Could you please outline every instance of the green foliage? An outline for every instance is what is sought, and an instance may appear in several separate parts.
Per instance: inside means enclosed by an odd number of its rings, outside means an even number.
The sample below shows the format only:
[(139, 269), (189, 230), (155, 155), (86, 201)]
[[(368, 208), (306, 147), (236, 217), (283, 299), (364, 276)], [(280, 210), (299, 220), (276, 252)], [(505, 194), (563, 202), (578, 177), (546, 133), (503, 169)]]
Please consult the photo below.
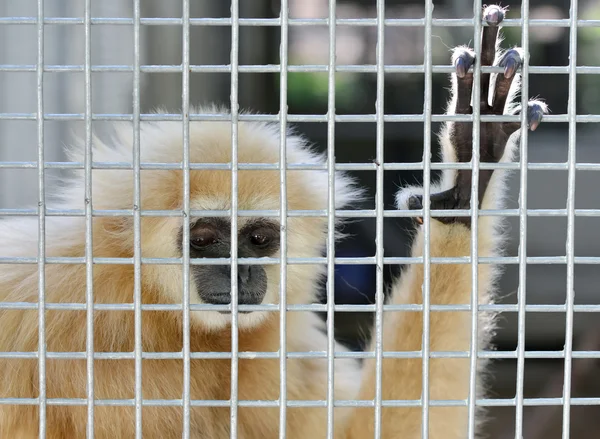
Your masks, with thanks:
[[(312, 109), (316, 108), (326, 110), (328, 99), (328, 73), (297, 72), (290, 72), (288, 75), (288, 102), (291, 107), (306, 109)], [(360, 79), (359, 75), (352, 74), (336, 73), (335, 92), (336, 107), (341, 109), (351, 107), (356, 100), (360, 98), (361, 94)], [(277, 76), (277, 84), (279, 87), (279, 76)]]

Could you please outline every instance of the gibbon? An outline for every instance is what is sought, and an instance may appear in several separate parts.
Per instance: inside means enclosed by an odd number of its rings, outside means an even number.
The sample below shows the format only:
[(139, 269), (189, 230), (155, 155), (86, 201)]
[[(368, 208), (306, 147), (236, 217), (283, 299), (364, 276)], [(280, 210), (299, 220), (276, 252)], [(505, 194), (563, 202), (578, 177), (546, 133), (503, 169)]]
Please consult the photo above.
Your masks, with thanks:
[[(49, 309), (45, 311), (46, 351), (59, 354), (50, 355), (45, 361), (46, 398), (81, 398), (83, 404), (53, 403), (46, 406), (46, 438), (84, 438), (87, 424), (86, 316), (85, 306), (75, 309)], [(173, 406), (142, 406), (142, 421), (144, 438), (180, 438), (183, 427), (182, 393), (184, 384), (183, 348), (182, 310), (144, 310), (142, 317), (142, 348), (145, 353), (169, 352), (173, 359), (156, 359), (146, 354), (142, 362), (142, 390), (144, 400), (173, 399)], [(182, 243), (182, 217), (141, 216), (141, 251), (144, 258), (182, 258), (182, 245), (189, 245), (191, 259), (230, 256), (230, 217), (190, 217), (190, 242)], [(36, 352), (38, 348), (38, 310), (17, 305), (38, 302), (38, 265), (0, 264), (0, 302), (14, 302), (15, 307), (0, 309), (0, 352)], [(504, 66), (504, 74), (481, 74), (481, 114), (517, 114), (521, 111), (513, 102), (518, 88), (522, 49), (499, 51), (497, 38), (505, 10), (495, 5), (484, 9), (480, 65)], [(387, 358), (382, 361), (382, 400), (416, 400), (411, 407), (383, 407), (381, 421), (382, 438), (419, 438), (421, 433), (422, 358)], [(134, 349), (134, 312), (132, 308), (121, 310), (96, 309), (93, 321), (93, 346), (96, 353), (132, 353)], [(280, 389), (280, 360), (275, 357), (239, 359), (238, 399), (242, 400), (278, 401)], [(104, 400), (134, 400), (136, 366), (131, 355), (127, 358), (98, 358), (93, 361), (94, 398)], [(327, 359), (311, 357), (287, 359), (287, 401), (315, 401), (327, 399)], [(194, 163), (227, 163), (231, 161), (231, 126), (227, 121), (190, 122), (190, 161)], [(141, 210), (182, 210), (183, 196), (183, 170), (143, 169), (141, 179)], [(134, 253), (133, 217), (100, 216), (92, 218), (93, 256), (105, 258), (132, 258)], [(142, 163), (181, 163), (184, 155), (180, 122), (143, 122), (140, 137)], [(192, 358), (190, 368), (191, 400), (230, 400), (231, 359)], [(428, 377), (431, 400), (466, 400), (469, 394), (469, 358), (431, 358)], [(229, 352), (231, 348), (231, 314), (209, 310), (190, 312), (190, 346), (192, 352)], [(239, 170), (238, 205), (241, 210), (277, 210), (281, 203), (279, 170)], [(429, 297), (433, 305), (471, 303), (471, 264), (431, 264)], [(183, 292), (182, 264), (142, 264), (141, 271), (142, 304), (181, 304)], [(220, 169), (190, 170), (190, 206), (198, 210), (228, 210), (231, 205), (231, 171)], [(238, 257), (278, 257), (281, 227), (276, 217), (238, 218)], [(92, 170), (93, 209), (134, 209), (134, 178), (131, 169)], [(86, 267), (82, 264), (46, 264), (45, 269), (45, 300), (47, 304), (86, 304)], [(429, 224), (431, 257), (461, 257), (471, 255), (471, 217), (433, 217)], [(376, 360), (335, 359), (335, 399), (371, 400), (375, 397)], [(322, 170), (288, 170), (286, 199), (289, 210), (320, 210), (328, 208), (328, 174)], [(243, 163), (278, 163), (280, 133), (276, 124), (239, 122), (238, 162)], [(239, 312), (239, 352), (279, 352), (279, 312)], [(430, 351), (468, 351), (471, 343), (471, 312), (430, 312)], [(238, 270), (239, 304), (278, 304), (280, 270), (278, 265), (240, 265)], [(133, 304), (134, 266), (114, 264), (93, 265), (94, 304)], [(85, 218), (49, 216), (46, 221), (46, 256), (51, 257), (85, 257)], [(230, 268), (224, 265), (190, 265), (190, 302), (196, 304), (230, 304)], [(423, 316), (420, 311), (385, 312), (382, 347), (386, 351), (420, 351), (423, 341)], [(323, 217), (292, 216), (287, 222), (287, 253), (289, 257), (320, 257), (327, 238), (327, 220)], [(0, 358), (0, 398), (38, 398), (39, 390), (37, 358)], [(517, 146), (520, 122), (481, 122), (480, 153), (482, 162), (510, 161)], [(287, 352), (327, 351), (327, 341), (320, 319), (310, 312), (290, 312), (287, 317)], [(0, 257), (36, 257), (38, 245), (37, 220), (7, 219), (0, 222)], [(458, 46), (453, 53), (452, 94), (446, 114), (471, 114), (474, 54), (472, 49)], [(431, 209), (468, 209), (471, 204), (471, 171), (445, 170), (439, 183), (432, 186)], [(133, 438), (135, 433), (135, 408), (133, 404), (97, 404), (94, 409), (95, 438)], [(38, 438), (39, 407), (35, 400), (19, 404), (0, 403), (0, 438)], [(193, 405), (189, 411), (192, 438), (221, 439), (230, 436), (230, 407)], [(238, 438), (279, 438), (279, 407), (238, 407)], [(286, 436), (292, 439), (323, 438), (328, 428), (326, 407), (287, 407)], [(285, 289), (288, 304), (312, 304), (325, 267), (293, 264), (288, 267)], [(429, 429), (431, 438), (464, 438), (469, 424), (466, 405), (430, 406)], [(374, 437), (374, 407), (335, 407), (335, 438), (342, 439)], [(470, 162), (472, 153), (472, 123), (445, 123), (440, 136), (443, 162)], [(132, 127), (119, 125), (110, 144), (93, 137), (93, 159), (97, 162), (131, 162), (133, 154)], [(392, 304), (422, 304), (423, 264), (409, 265), (391, 288)], [(499, 208), (506, 188), (501, 170), (479, 172), (479, 208)], [(499, 216), (483, 216), (478, 219), (479, 257), (499, 255), (502, 241)], [(313, 152), (305, 139), (291, 132), (287, 136), (287, 163), (324, 164), (326, 158)], [(61, 185), (61, 208), (82, 209), (85, 197), (83, 172)], [(479, 264), (479, 303), (492, 303), (499, 269), (489, 264)], [(361, 193), (351, 178), (340, 172), (335, 179), (335, 204), (338, 209), (351, 204)], [(403, 188), (397, 196), (398, 208), (422, 209), (422, 188)], [(489, 344), (494, 327), (494, 315), (485, 315), (479, 318), (479, 349)], [(530, 100), (527, 111), (530, 130), (536, 129), (547, 109), (544, 103)], [(424, 231), (417, 220), (411, 256), (423, 255)], [(84, 147), (69, 149), (73, 161), (84, 161)], [(479, 359), (479, 378), (486, 367)], [(484, 382), (478, 378), (479, 397)]]

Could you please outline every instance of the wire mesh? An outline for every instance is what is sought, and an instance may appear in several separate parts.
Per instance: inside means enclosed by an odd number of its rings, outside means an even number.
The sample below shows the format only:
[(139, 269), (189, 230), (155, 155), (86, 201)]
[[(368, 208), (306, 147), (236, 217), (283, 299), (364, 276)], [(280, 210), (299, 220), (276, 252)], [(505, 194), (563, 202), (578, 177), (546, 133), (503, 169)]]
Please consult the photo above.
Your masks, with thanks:
[[(0, 302), (0, 310), (38, 310), (39, 343), (37, 352), (0, 352), (0, 359), (38, 359), (39, 398), (0, 397), (0, 405), (38, 405), (40, 438), (46, 435), (47, 406), (74, 405), (86, 406), (87, 438), (94, 438), (95, 406), (135, 406), (135, 438), (142, 438), (143, 406), (174, 406), (183, 408), (183, 437), (189, 438), (193, 407), (229, 407), (231, 438), (238, 437), (238, 407), (279, 407), (279, 438), (286, 438), (287, 407), (327, 408), (327, 438), (334, 438), (334, 407), (373, 407), (375, 415), (375, 437), (382, 437), (381, 414), (384, 407), (420, 407), (422, 411), (422, 437), (428, 437), (430, 407), (460, 406), (468, 409), (469, 438), (476, 437), (476, 407), (515, 407), (515, 436), (523, 436), (524, 408), (534, 406), (558, 406), (563, 408), (562, 437), (569, 438), (571, 406), (600, 405), (600, 397), (573, 397), (570, 392), (573, 359), (600, 358), (600, 351), (572, 349), (575, 313), (600, 313), (600, 305), (574, 303), (575, 265), (600, 265), (600, 256), (575, 256), (574, 234), (577, 217), (600, 217), (600, 210), (575, 208), (575, 179), (577, 171), (600, 171), (600, 164), (576, 162), (576, 124), (600, 123), (600, 114), (576, 114), (576, 77), (581, 74), (600, 75), (600, 67), (577, 65), (577, 34), (579, 28), (600, 27), (600, 20), (578, 19), (578, 0), (572, 0), (569, 19), (529, 19), (529, 0), (523, 0), (520, 19), (506, 19), (502, 26), (520, 28), (523, 49), (529, 53), (529, 28), (550, 27), (569, 28), (569, 66), (530, 66), (526, 56), (522, 69), (523, 106), (527, 103), (530, 75), (564, 74), (569, 78), (568, 114), (547, 115), (543, 123), (569, 123), (568, 159), (566, 163), (528, 163), (528, 137), (526, 131), (521, 136), (519, 163), (479, 163), (479, 123), (473, 123), (473, 159), (471, 163), (431, 163), (431, 124), (446, 121), (478, 122), (519, 121), (526, 125), (526, 112), (519, 116), (482, 116), (476, 104), (472, 115), (432, 114), (432, 76), (455, 71), (451, 65), (432, 65), (432, 40), (434, 28), (472, 26), (475, 35), (481, 34), (481, 1), (473, 1), (473, 18), (433, 18), (433, 1), (426, 1), (424, 19), (386, 19), (385, 1), (377, 0), (377, 18), (337, 18), (336, 1), (330, 0), (327, 18), (289, 18), (288, 1), (281, 1), (280, 18), (240, 18), (238, 1), (233, 0), (229, 18), (191, 18), (189, 0), (183, 0), (183, 18), (142, 17), (140, 0), (133, 1), (133, 18), (92, 17), (91, 0), (84, 0), (84, 17), (45, 17), (43, 0), (37, 0), (37, 17), (0, 17), (0, 25), (37, 26), (37, 64), (0, 64), (0, 72), (36, 73), (37, 108), (35, 112), (1, 112), (0, 121), (36, 121), (37, 127), (38, 161), (0, 161), (0, 169), (37, 169), (38, 208), (0, 208), (0, 216), (37, 217), (39, 234), (38, 257), (0, 257), (0, 264), (38, 264), (38, 303)], [(520, 170), (519, 208), (487, 210), (477, 208), (429, 212), (430, 170), (472, 169), (475, 182), (481, 169)], [(287, 163), (286, 137), (281, 135), (279, 164), (238, 163), (238, 123), (244, 121), (278, 122), (282, 133), (294, 122), (326, 122), (328, 163), (322, 165)], [(144, 121), (177, 121), (182, 123), (183, 163), (144, 163), (141, 158), (140, 124)], [(231, 253), (229, 258), (193, 260), (189, 255), (190, 219), (197, 216), (231, 218)], [(231, 163), (192, 163), (190, 159), (190, 126), (191, 121), (231, 121)], [(279, 218), (281, 257), (250, 258), (238, 257), (238, 218), (259, 216)], [(472, 269), (472, 303), (463, 305), (433, 305), (429, 299), (431, 264), (469, 264)], [(87, 342), (85, 352), (54, 352), (46, 350), (45, 313), (51, 310), (85, 310)], [(470, 257), (431, 257), (429, 249), (430, 220), (446, 216), (470, 216), (473, 222)], [(238, 399), (239, 359), (279, 359), (280, 397), (275, 401)], [(382, 400), (382, 362), (389, 358), (421, 358), (423, 371), (422, 398), (418, 400)], [(240, 73), (279, 73), (280, 102), (278, 115), (240, 114), (238, 101)], [(466, 400), (431, 400), (428, 375), (430, 358), (467, 358), (470, 362), (469, 395)], [(376, 359), (377, 369), (374, 401), (335, 399), (335, 359)], [(280, 170), (281, 203), (278, 210), (246, 210), (238, 205), (238, 172), (242, 170)], [(190, 312), (211, 310), (231, 313), (231, 352), (192, 352), (190, 345)], [(238, 349), (238, 314), (244, 311), (279, 312), (280, 352), (245, 352)], [(183, 206), (180, 211), (144, 210), (141, 204), (141, 174), (143, 170), (182, 170)], [(146, 311), (177, 311), (183, 314), (183, 352), (144, 352), (142, 345), (142, 313)], [(238, 305), (238, 264), (280, 266), (280, 304)], [(134, 311), (135, 337), (134, 352), (94, 352), (94, 315), (95, 311)], [(328, 73), (327, 114), (288, 114), (287, 74), (296, 72)], [(133, 125), (133, 163), (98, 162), (92, 157), (93, 123), (101, 121), (130, 121)], [(182, 80), (182, 113), (145, 114), (140, 107), (142, 73), (180, 73)], [(327, 359), (327, 399), (306, 401), (287, 399), (287, 359)], [(132, 114), (92, 112), (92, 74), (98, 72), (133, 73)], [(286, 204), (287, 170), (323, 170), (329, 172), (327, 209), (320, 210), (292, 210)], [(141, 224), (143, 217), (182, 217), (182, 251), (181, 258), (142, 257)], [(230, 114), (195, 114), (190, 105), (190, 75), (196, 73), (231, 73)], [(377, 267), (376, 304), (364, 305), (335, 304), (335, 265), (366, 265)], [(519, 252), (517, 256), (478, 257), (478, 216), (516, 217), (519, 221)], [(336, 114), (336, 73), (376, 74), (377, 96), (374, 114)], [(95, 209), (92, 200), (92, 169), (132, 170), (134, 178), (133, 209)], [(207, 305), (190, 303), (190, 266), (199, 265), (231, 265), (231, 305)], [(133, 217), (134, 257), (108, 258), (93, 255), (93, 221), (97, 217)], [(93, 27), (106, 25), (133, 26), (133, 65), (93, 65), (91, 53)], [(371, 163), (335, 163), (336, 123), (376, 123), (376, 159)], [(478, 264), (518, 265), (520, 286), (517, 304), (478, 304)], [(194, 170), (226, 170), (231, 172), (231, 208), (223, 210), (195, 210), (190, 204), (190, 172)], [(202, 359), (231, 360), (231, 384), (229, 400), (193, 400), (190, 388), (191, 361)], [(384, 303), (383, 269), (388, 264), (424, 264), (423, 304), (392, 305)], [(424, 217), (425, 240), (423, 257), (390, 257), (384, 255), (383, 218)], [(432, 351), (429, 346), (429, 317), (431, 312), (471, 312), (470, 350), (466, 351)], [(46, 161), (44, 126), (49, 121), (82, 121), (85, 126), (85, 158), (83, 162)], [(287, 220), (299, 217), (326, 217), (328, 228), (326, 256), (313, 259), (287, 256)], [(133, 399), (97, 399), (94, 393), (94, 361), (104, 359), (135, 360), (135, 394)], [(424, 171), (424, 211), (384, 210), (384, 171), (419, 170)], [(183, 392), (181, 400), (148, 399), (141, 393), (144, 359), (183, 360)], [(335, 351), (334, 326), (336, 312), (375, 312), (375, 351), (355, 352)], [(141, 58), (141, 26), (182, 26), (182, 65), (143, 65)], [(280, 65), (240, 65), (239, 60), (239, 31), (244, 26), (266, 26), (281, 28)], [(423, 114), (386, 114), (384, 104), (385, 75), (397, 73), (423, 74), (425, 78)], [(335, 253), (335, 221), (339, 218), (376, 218), (376, 254), (372, 257), (338, 257)], [(82, 113), (45, 112), (44, 79), (45, 73), (83, 72), (85, 105)], [(142, 304), (142, 265), (182, 265), (183, 295), (181, 304)], [(386, 163), (384, 156), (384, 127), (386, 123), (424, 123), (424, 154), (420, 163)], [(328, 26), (329, 38), (329, 63), (322, 65), (288, 65), (288, 30), (296, 26)], [(229, 65), (194, 65), (190, 58), (190, 29), (195, 26), (231, 26), (231, 56)], [(534, 264), (567, 266), (566, 304), (526, 304), (527, 266)], [(135, 279), (133, 304), (94, 303), (93, 265), (133, 265)], [(287, 313), (327, 312), (327, 349), (322, 351), (287, 352)], [(374, 171), (376, 175), (375, 209), (347, 210), (335, 208), (335, 171)], [(287, 267), (293, 265), (325, 265), (327, 269), (327, 304), (287, 304)], [(397, 352), (384, 350), (382, 330), (385, 312), (423, 312), (423, 350)], [(477, 398), (476, 381), (478, 359), (514, 359), (518, 362), (515, 398)], [(340, 26), (374, 27), (378, 36), (375, 65), (342, 65), (336, 62), (336, 29)], [(45, 269), (52, 264), (86, 265), (85, 303), (47, 303), (45, 296)], [(46, 219), (50, 217), (84, 217), (86, 244), (84, 257), (46, 256)], [(529, 217), (567, 217), (566, 256), (527, 256), (527, 222)], [(86, 398), (49, 398), (46, 393), (46, 361), (50, 359), (86, 360)], [(79, 25), (84, 27), (84, 64), (47, 64), (43, 52), (46, 25)], [(539, 170), (568, 171), (568, 193), (565, 209), (535, 209), (527, 206), (528, 172)], [(518, 313), (518, 342), (515, 351), (478, 350), (478, 315), (489, 311)], [(530, 351), (525, 346), (525, 313), (556, 313), (566, 313), (566, 333), (564, 350)], [(46, 206), (46, 170), (84, 170), (85, 180), (85, 205), (83, 209), (53, 209)], [(525, 359), (559, 359), (564, 361), (563, 397), (529, 398), (524, 396)], [(420, 27), (425, 32), (424, 65), (393, 65), (385, 63), (385, 29), (392, 27)], [(479, 75), (502, 71), (498, 66), (474, 69), (474, 102), (480, 101)], [(472, 40), (478, 57), (481, 50), (479, 37)], [(478, 186), (473, 184), (471, 198), (478, 199)]]

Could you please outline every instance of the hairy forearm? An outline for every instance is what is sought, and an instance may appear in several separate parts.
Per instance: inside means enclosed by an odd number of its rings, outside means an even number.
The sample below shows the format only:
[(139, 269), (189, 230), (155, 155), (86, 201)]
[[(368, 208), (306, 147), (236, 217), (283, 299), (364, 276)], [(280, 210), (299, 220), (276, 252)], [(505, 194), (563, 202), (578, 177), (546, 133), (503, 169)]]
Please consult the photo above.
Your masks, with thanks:
[[(430, 284), (429, 291), (430, 305), (467, 305), (471, 303), (472, 265), (468, 263), (458, 264), (432, 264), (429, 268)], [(412, 400), (418, 403), (422, 395), (423, 360), (419, 358), (385, 358), (382, 365), (382, 400)], [(467, 311), (430, 311), (429, 316), (429, 348), (431, 352), (447, 351), (466, 351), (470, 350), (471, 328), (471, 313)], [(464, 400), (468, 397), (469, 385), (469, 360), (465, 358), (432, 358), (429, 364), (429, 396), (431, 400)], [(423, 350), (423, 312), (419, 311), (385, 312), (383, 335), (383, 348), (385, 352), (417, 352)], [(469, 257), (471, 252), (471, 229), (459, 224), (448, 225), (432, 220), (430, 230), (430, 257)], [(384, 437), (400, 437), (405, 438), (420, 437), (423, 410), (419, 407), (383, 407), (380, 427)], [(442, 438), (464, 437), (467, 420), (466, 407), (431, 407), (429, 411), (431, 437)], [(408, 267), (392, 289), (392, 304), (423, 304), (423, 283), (425, 270), (423, 264), (415, 264)], [(371, 437), (374, 427), (374, 410), (361, 408), (354, 415), (347, 434), (349, 438)], [(478, 264), (478, 303), (490, 302), (495, 271), (490, 264)], [(496, 251), (494, 242), (487, 238), (493, 236), (493, 226), (487, 217), (480, 221), (478, 251), (480, 256), (492, 256)], [(374, 359), (365, 363), (363, 387), (359, 399), (372, 401), (375, 396), (376, 371)], [(424, 244), (424, 230), (420, 226), (413, 245), (412, 256), (423, 256)], [(490, 326), (489, 318), (480, 318), (480, 325)]]

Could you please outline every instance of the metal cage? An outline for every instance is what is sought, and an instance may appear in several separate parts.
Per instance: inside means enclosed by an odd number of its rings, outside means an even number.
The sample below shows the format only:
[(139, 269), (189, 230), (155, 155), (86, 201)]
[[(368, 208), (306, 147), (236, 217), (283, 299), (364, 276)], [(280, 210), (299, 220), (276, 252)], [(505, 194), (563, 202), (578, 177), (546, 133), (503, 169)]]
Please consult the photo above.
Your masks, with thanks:
[[(355, 2), (372, 8), (373, 17), (340, 18), (336, 0), (307, 2), (327, 8), (323, 16), (292, 17), (289, 10), (295, 0), (283, 0), (275, 6), (267, 2), (218, 2), (187, 0), (171, 4), (134, 0), (132, 8), (114, 0), (101, 5), (93, 0), (35, 1), (0, 4), (0, 88), (5, 96), (0, 103), (0, 182), (1, 216), (37, 216), (39, 223), (39, 250), (36, 258), (0, 258), (0, 264), (37, 264), (39, 268), (39, 303), (0, 303), (0, 309), (39, 309), (39, 352), (0, 352), (0, 358), (34, 358), (39, 362), (39, 398), (3, 398), (0, 404), (38, 404), (40, 437), (46, 437), (46, 406), (67, 404), (87, 406), (88, 438), (94, 436), (94, 408), (99, 405), (135, 405), (137, 436), (141, 437), (143, 405), (180, 405), (184, 411), (184, 437), (189, 437), (190, 406), (231, 406), (231, 437), (237, 437), (238, 406), (279, 407), (283, 427), (288, 406), (327, 406), (329, 417), (329, 437), (333, 437), (333, 405), (375, 407), (377, 435), (382, 406), (415, 404), (411, 401), (381, 401), (381, 366), (378, 370), (375, 401), (333, 401), (334, 358), (376, 358), (380, 367), (384, 356), (402, 355), (422, 359), (425, 371), (430, 359), (458, 354), (431, 351), (426, 341), (422, 351), (414, 353), (385, 353), (381, 344), (383, 310), (393, 312), (395, 307), (384, 304), (385, 270), (388, 265), (423, 263), (425, 267), (423, 321), (434, 308), (429, 305), (429, 268), (434, 262), (426, 249), (423, 259), (384, 255), (384, 220), (410, 218), (411, 212), (385, 209), (385, 172), (422, 172), (425, 191), (429, 192), (431, 173), (449, 166), (432, 162), (434, 124), (446, 120), (471, 120), (466, 117), (435, 114), (434, 75), (451, 73), (451, 65), (434, 63), (435, 32), (463, 32), (479, 52), (480, 2), (450, 1), (445, 5), (448, 16), (434, 17), (434, 2), (428, 0), (417, 18), (392, 18), (387, 15), (391, 1)], [(530, 96), (530, 75), (568, 77), (564, 93), (568, 98), (565, 108), (544, 118), (547, 125), (565, 125), (563, 153), (551, 164), (530, 148), (527, 133), (522, 134), (519, 162), (502, 165), (519, 173), (511, 183), (514, 195), (518, 190), (518, 205), (493, 214), (511, 217), (516, 228), (511, 236), (515, 255), (489, 259), (485, 262), (506, 264), (519, 287), (513, 303), (477, 306), (477, 226), (473, 226), (471, 261), (460, 259), (454, 262), (472, 264), (473, 293), (470, 306), (453, 306), (457, 310), (469, 309), (472, 316), (472, 350), (459, 353), (471, 363), (471, 397), (459, 404), (467, 405), (473, 438), (475, 406), (514, 407), (514, 426), (505, 437), (524, 437), (527, 407), (559, 407), (562, 412), (562, 438), (571, 437), (571, 407), (600, 405), (600, 397), (572, 397), (573, 362), (598, 359), (600, 343), (575, 351), (574, 337), (591, 331), (600, 303), (584, 292), (584, 303), (575, 301), (575, 283), (592, 292), (597, 281), (598, 241), (588, 224), (600, 214), (592, 188), (600, 168), (592, 134), (589, 142), (577, 135), (579, 126), (586, 136), (600, 120), (600, 114), (578, 114), (578, 80), (597, 77), (600, 66), (578, 64), (578, 32), (600, 28), (600, 20), (579, 12), (578, 0), (570, 0), (565, 17), (532, 18), (530, 0), (521, 0), (519, 17), (504, 20), (503, 27), (519, 33), (523, 49), (530, 50), (530, 31), (560, 29), (568, 39), (566, 65), (523, 65), (522, 96)], [(277, 121), (284, 132), (291, 123), (327, 126), (316, 134), (328, 155), (329, 205), (325, 212), (296, 212), (288, 210), (284, 196), (278, 211), (264, 212), (281, 220), (281, 257), (260, 262), (280, 265), (281, 292), (280, 305), (257, 305), (251, 309), (281, 310), (280, 353), (238, 352), (237, 283), (232, 281), (232, 352), (227, 354), (190, 352), (190, 312), (207, 306), (190, 304), (189, 277), (190, 253), (185, 245), (182, 259), (141, 258), (141, 216), (177, 215), (190, 224), (189, 169), (231, 169), (233, 193), (231, 211), (212, 214), (230, 216), (232, 224), (231, 277), (237, 279), (237, 220), (247, 214), (237, 205), (237, 171), (261, 166), (237, 162), (238, 120)], [(184, 264), (183, 305), (155, 305), (152, 309), (182, 310), (184, 318), (184, 349), (181, 354), (153, 353), (152, 358), (183, 358), (185, 387), (180, 401), (142, 399), (142, 339), (141, 264)], [(140, 210), (140, 173), (142, 169), (168, 169), (172, 164), (145, 164), (140, 161), (140, 120), (181, 121), (184, 141), (183, 174), (184, 202), (182, 211), (161, 212)], [(232, 164), (206, 165), (189, 163), (189, 121), (226, 120), (232, 123)], [(276, 401), (244, 401), (237, 399), (238, 358), (280, 358), (281, 398)], [(326, 401), (286, 401), (286, 357), (327, 357), (329, 378)], [(295, 260), (286, 256), (286, 218), (305, 214), (328, 217), (327, 254), (315, 260)], [(135, 317), (135, 350), (131, 353), (97, 353), (93, 351), (94, 310), (98, 310), (133, 310)], [(45, 310), (87, 310), (87, 351), (70, 353), (48, 352), (45, 347)], [(92, 208), (91, 169), (132, 169), (136, 192), (132, 211), (103, 211)], [(227, 401), (195, 401), (190, 398), (190, 358), (231, 358), (231, 399)], [(135, 248), (134, 258), (100, 258), (92, 254), (92, 218), (96, 216), (133, 216)], [(98, 400), (94, 394), (94, 358), (133, 358), (136, 364), (136, 391), (134, 400)], [(76, 400), (46, 398), (46, 358), (87, 358), (88, 397)], [(92, 132), (106, 121), (132, 121), (135, 148), (132, 164), (91, 162)], [(133, 264), (136, 273), (134, 304), (94, 304), (92, 264)], [(45, 232), (47, 216), (84, 216), (87, 223), (85, 258), (46, 257)], [(286, 312), (317, 312), (326, 314), (329, 348), (323, 352), (286, 352)], [(45, 294), (45, 264), (86, 264), (86, 304), (46, 303)], [(323, 304), (287, 305), (285, 290), (287, 264), (326, 264), (327, 278)], [(474, 399), (476, 362), (479, 357), (516, 361), (515, 395), (504, 398)], [(334, 353), (335, 317), (358, 311), (374, 313), (375, 352)], [(335, 304), (336, 267), (361, 264), (375, 266), (376, 304)], [(375, 256), (336, 256), (334, 226), (336, 215), (374, 220)], [(333, 171), (373, 172), (374, 206), (356, 211), (335, 211)], [(294, 114), (289, 111), (289, 74), (326, 74), (326, 108), (324, 114)], [(85, 171), (85, 208), (79, 212), (49, 208), (45, 188), (50, 174), (76, 169)], [(362, 114), (336, 114), (336, 74), (361, 74), (374, 84), (375, 107)], [(375, 124), (373, 161), (336, 163), (336, 138), (340, 136), (339, 124)], [(423, 88), (422, 111), (403, 114), (386, 113), (386, 80), (390, 74), (419, 76)], [(525, 397), (525, 360), (554, 359), (562, 363), (561, 396)], [(344, 64), (336, 63), (336, 34), (341, 27), (372, 30), (375, 41), (374, 63)], [(290, 37), (295, 30), (319, 27), (328, 30), (327, 63), (294, 63), (290, 56)], [(423, 60), (413, 65), (386, 63), (386, 39), (390, 30), (409, 28), (423, 33)], [(411, 136), (424, 146), (416, 161), (392, 162), (384, 160), (385, 135), (388, 125), (419, 124)], [(528, 283), (531, 265), (555, 271), (564, 265), (566, 283), (556, 287), (566, 293), (563, 303), (529, 303), (524, 285), (546, 281), (544, 272)], [(507, 349), (477, 352), (477, 311), (506, 311), (509, 324), (501, 332), (509, 340)], [(563, 218), (566, 233), (555, 240), (566, 249), (562, 255), (528, 252), (546, 237), (538, 236), (532, 245), (530, 218)], [(544, 181), (530, 175), (549, 171), (566, 174), (566, 191), (560, 192), (559, 208), (537, 208), (537, 196), (528, 196), (532, 177), (542, 198)], [(86, 145), (86, 159), (83, 163), (66, 162), (60, 146), (69, 133), (65, 127), (81, 131)], [(527, 349), (526, 317), (564, 313), (553, 320), (532, 324), (551, 348)], [(228, 95), (231, 114), (191, 114), (193, 101), (220, 99)], [(280, 170), (281, 193), (286, 193), (286, 137), (281, 135), (281, 162), (264, 168)], [(429, 382), (424, 378), (422, 399), (418, 403), (426, 420), (430, 406), (444, 404), (429, 399)], [(272, 110), (270, 115), (239, 114), (240, 99), (246, 107), (259, 99), (258, 107)], [(175, 45), (181, 58), (164, 63), (150, 46), (159, 51)], [(159, 115), (144, 112), (156, 104), (176, 105), (182, 110)], [(576, 175), (584, 180), (582, 204), (592, 203), (576, 209)], [(576, 256), (576, 220), (583, 220), (580, 230), (584, 256)], [(192, 32), (200, 32), (212, 44), (195, 44)], [(266, 49), (262, 50), (239, 37), (244, 31)], [(279, 48), (268, 46), (270, 32), (278, 32)], [(259, 75), (275, 77), (279, 84), (262, 82)], [(563, 348), (560, 334), (549, 341), (544, 335), (561, 333), (565, 327)], [(587, 161), (577, 161), (576, 151), (582, 149)], [(469, 212), (473, 219), (483, 214), (476, 207)], [(580, 265), (585, 271), (580, 282), (575, 280)], [(473, 120), (482, 120), (478, 108), (474, 108)], [(476, 68), (474, 94), (480, 93)], [(28, 201), (37, 201), (36, 208), (25, 208)], [(478, 124), (474, 124), (474, 139), (479, 139)], [(586, 323), (575, 330), (578, 316)], [(269, 18), (242, 17), (261, 13)], [(426, 322), (423, 331), (427, 342), (429, 328)], [(184, 240), (189, 238), (189, 227), (184, 227)], [(530, 164), (529, 155), (541, 158)], [(472, 170), (476, 181), (480, 166)], [(164, 41), (157, 35), (166, 28)], [(424, 421), (423, 438), (429, 435)], [(14, 192), (18, 185), (26, 195)], [(220, 79), (205, 79), (217, 73)], [(73, 74), (74, 82), (63, 79)], [(269, 93), (279, 99), (265, 99)]]

